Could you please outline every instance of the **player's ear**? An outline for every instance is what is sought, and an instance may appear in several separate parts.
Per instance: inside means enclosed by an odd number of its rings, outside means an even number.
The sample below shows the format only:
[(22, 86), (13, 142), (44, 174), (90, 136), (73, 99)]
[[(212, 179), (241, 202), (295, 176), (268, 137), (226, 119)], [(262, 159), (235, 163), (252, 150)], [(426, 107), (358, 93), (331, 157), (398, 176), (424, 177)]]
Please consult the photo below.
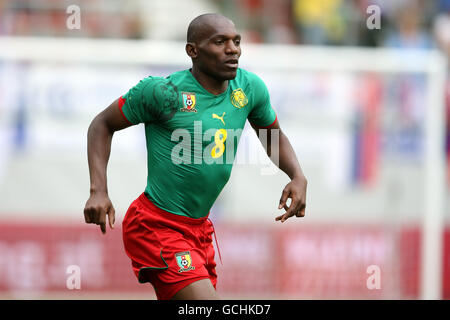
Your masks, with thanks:
[(189, 43), (186, 43), (186, 47), (185, 47), (187, 55), (191, 58), (196, 58), (198, 53), (197, 52), (196, 44), (191, 42), (187, 42)]

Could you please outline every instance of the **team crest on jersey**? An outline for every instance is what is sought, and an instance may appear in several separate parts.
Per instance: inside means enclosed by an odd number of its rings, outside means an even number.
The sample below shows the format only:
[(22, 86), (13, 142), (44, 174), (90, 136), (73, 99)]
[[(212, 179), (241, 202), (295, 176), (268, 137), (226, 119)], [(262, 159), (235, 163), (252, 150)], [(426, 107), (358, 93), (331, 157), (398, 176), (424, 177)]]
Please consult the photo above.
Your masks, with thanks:
[(176, 253), (175, 255), (176, 261), (178, 265), (180, 268), (178, 271), (179, 273), (191, 270), (194, 270), (195, 268), (196, 267), (192, 266), (192, 261), (191, 256), (189, 251), (187, 251), (185, 252)]
[(248, 103), (248, 99), (245, 94), (241, 88), (238, 88), (233, 91), (230, 98), (231, 98), (231, 103), (237, 108), (243, 108)]
[(194, 93), (186, 92), (182, 92), (182, 96), (183, 104), (184, 107), (180, 109), (181, 111), (186, 112), (197, 112), (196, 108), (195, 110), (196, 102), (196, 97)]

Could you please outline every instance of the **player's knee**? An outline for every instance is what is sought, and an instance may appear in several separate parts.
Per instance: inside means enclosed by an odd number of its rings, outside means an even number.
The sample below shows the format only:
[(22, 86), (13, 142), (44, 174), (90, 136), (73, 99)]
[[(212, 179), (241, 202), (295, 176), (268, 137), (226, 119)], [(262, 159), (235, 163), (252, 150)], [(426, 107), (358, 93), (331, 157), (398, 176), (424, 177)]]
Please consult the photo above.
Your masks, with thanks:
[(178, 291), (172, 298), (174, 300), (219, 300), (220, 298), (209, 279), (201, 279), (190, 284)]

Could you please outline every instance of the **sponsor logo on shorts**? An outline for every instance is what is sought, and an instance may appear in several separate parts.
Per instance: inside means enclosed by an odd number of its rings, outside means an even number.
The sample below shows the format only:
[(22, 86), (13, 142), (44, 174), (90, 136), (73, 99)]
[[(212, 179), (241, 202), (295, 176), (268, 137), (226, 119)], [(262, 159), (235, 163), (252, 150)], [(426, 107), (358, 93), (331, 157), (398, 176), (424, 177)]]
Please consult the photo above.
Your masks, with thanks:
[(180, 268), (178, 271), (179, 273), (191, 270), (194, 270), (195, 268), (196, 267), (192, 266), (192, 259), (189, 251), (185, 251), (187, 252), (180, 252), (175, 254), (176, 261), (178, 265)]

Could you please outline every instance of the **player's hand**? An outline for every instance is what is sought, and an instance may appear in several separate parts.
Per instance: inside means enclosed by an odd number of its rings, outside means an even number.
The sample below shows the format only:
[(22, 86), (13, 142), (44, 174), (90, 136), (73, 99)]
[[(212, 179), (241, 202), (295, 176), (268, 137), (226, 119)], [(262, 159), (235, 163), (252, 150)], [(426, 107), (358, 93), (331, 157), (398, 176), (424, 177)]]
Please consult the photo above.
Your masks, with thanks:
[(101, 193), (92, 193), (89, 199), (87, 200), (84, 211), (85, 222), (89, 224), (89, 223), (93, 223), (99, 225), (102, 232), (104, 235), (106, 232), (106, 216), (108, 216), (108, 220), (110, 228), (113, 229), (115, 220), (115, 210), (106, 192)]
[[(305, 217), (306, 199), (307, 181), (305, 177), (303, 176), (298, 178), (294, 178), (291, 182), (287, 184), (285, 188), (283, 189), (279, 204), (278, 209), (284, 209), (287, 211), (285, 213), (275, 218), (275, 221), (279, 221), (284, 222), (289, 218), (295, 215), (297, 217)], [(290, 197), (291, 201), (289, 206), (287, 205), (287, 201)]]

